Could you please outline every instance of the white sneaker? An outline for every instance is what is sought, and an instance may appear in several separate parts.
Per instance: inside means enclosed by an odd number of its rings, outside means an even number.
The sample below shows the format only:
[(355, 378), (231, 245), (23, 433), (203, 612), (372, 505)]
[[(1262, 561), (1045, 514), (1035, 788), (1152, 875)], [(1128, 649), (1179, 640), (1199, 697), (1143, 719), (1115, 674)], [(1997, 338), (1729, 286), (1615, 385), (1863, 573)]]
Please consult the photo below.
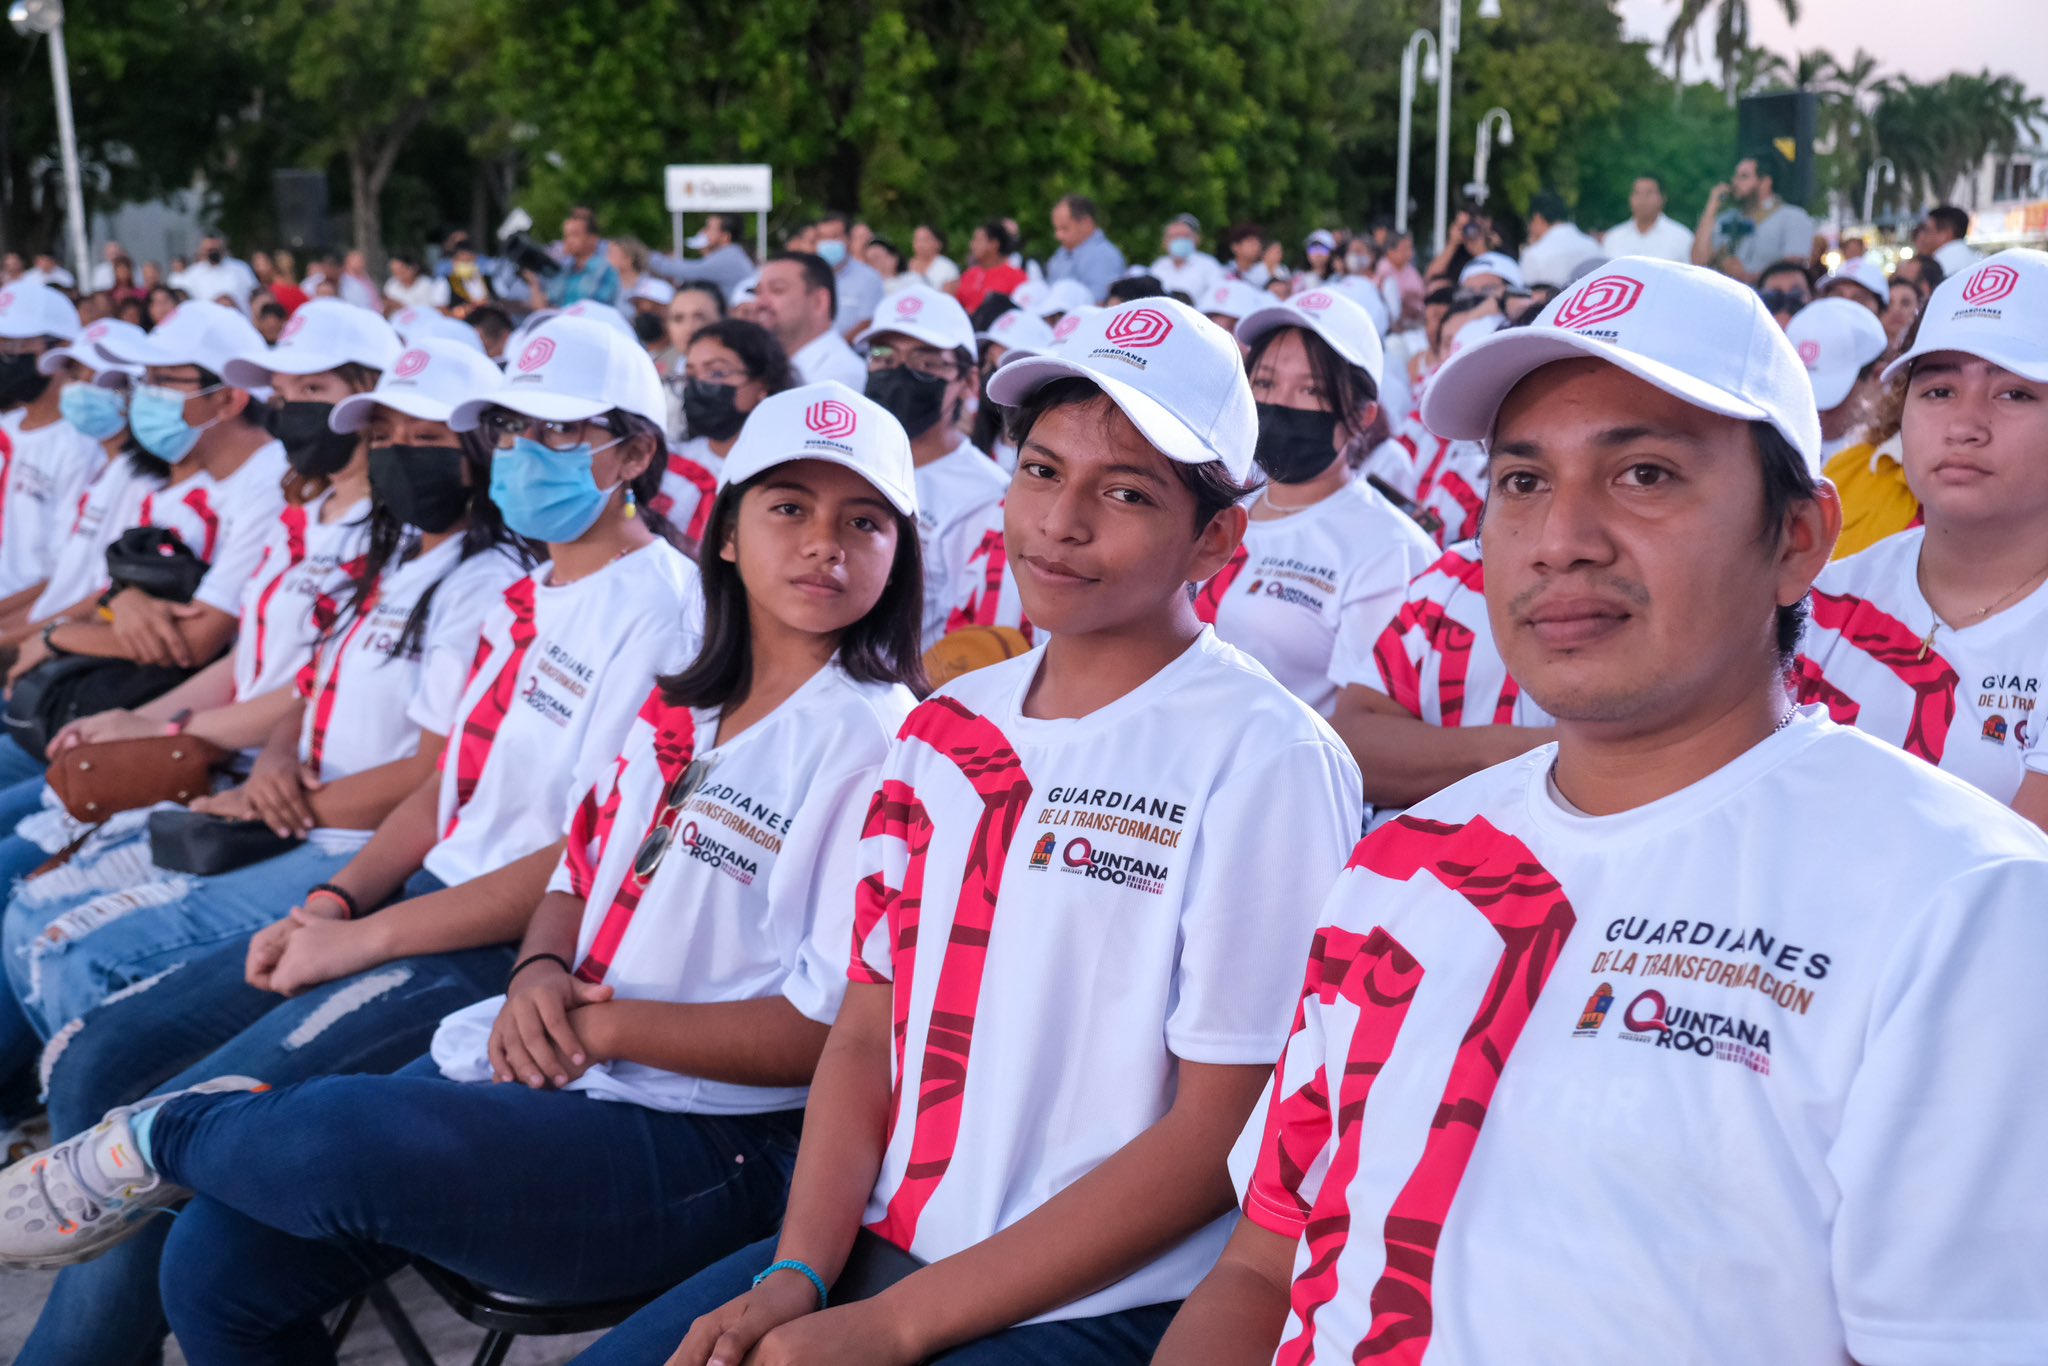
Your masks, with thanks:
[(47, 1115), (39, 1114), (0, 1132), (0, 1162), (12, 1163), (49, 1145), (51, 1135)]
[(0, 1266), (27, 1268), (62, 1267), (95, 1258), (134, 1232), (145, 1215), (186, 1198), (191, 1192), (163, 1180), (143, 1159), (133, 1140), (132, 1117), (182, 1095), (267, 1090), (267, 1084), (248, 1077), (222, 1077), (179, 1091), (113, 1109), (100, 1123), (45, 1151), (23, 1158), (0, 1172)]

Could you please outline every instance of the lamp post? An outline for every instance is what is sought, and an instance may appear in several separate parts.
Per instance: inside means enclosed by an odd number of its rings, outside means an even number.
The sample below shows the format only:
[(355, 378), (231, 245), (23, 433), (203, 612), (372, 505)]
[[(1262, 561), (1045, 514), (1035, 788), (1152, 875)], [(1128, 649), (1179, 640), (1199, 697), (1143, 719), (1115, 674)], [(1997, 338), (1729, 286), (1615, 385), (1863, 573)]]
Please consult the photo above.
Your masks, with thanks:
[(1878, 157), (1873, 162), (1866, 175), (1863, 209), (1863, 220), (1866, 225), (1874, 223), (1875, 197), (1882, 171), (1882, 182), (1888, 186), (1897, 184), (1896, 167), (1890, 158)]
[(1507, 109), (1495, 106), (1482, 115), (1476, 130), (1471, 195), (1477, 203), (1484, 204), (1489, 194), (1489, 163), (1496, 127), (1501, 146), (1511, 146), (1514, 139), (1512, 120)]
[[(1439, 76), (1435, 200), (1435, 253), (1442, 253), (1447, 241), (1450, 162), (1450, 115), (1453, 59), (1460, 44), (1462, 0), (1441, 0), (1439, 37)], [(1500, 18), (1499, 0), (1479, 0), (1477, 15), (1484, 20)]]
[(1432, 82), (1440, 79), (1436, 38), (1427, 29), (1418, 29), (1412, 34), (1405, 47), (1402, 59), (1395, 220), (1395, 232), (1405, 234), (1408, 230), (1410, 175), (1412, 144), (1413, 102), (1416, 91), (1418, 59), (1423, 80)]
[(66, 197), (66, 213), (79, 290), (89, 289), (90, 267), (80, 171), (63, 30), (63, 0), (15, 0), (8, 10), (9, 23), (23, 36), (42, 35), (48, 39)]

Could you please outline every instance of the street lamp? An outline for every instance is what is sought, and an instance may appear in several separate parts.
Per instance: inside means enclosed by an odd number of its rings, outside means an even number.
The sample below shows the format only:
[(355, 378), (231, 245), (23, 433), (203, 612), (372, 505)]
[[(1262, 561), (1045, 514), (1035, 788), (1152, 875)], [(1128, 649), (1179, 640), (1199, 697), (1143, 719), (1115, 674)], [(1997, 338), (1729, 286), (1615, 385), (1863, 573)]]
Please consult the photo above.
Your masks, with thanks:
[(24, 37), (42, 35), (48, 39), (66, 197), (66, 213), (79, 290), (89, 289), (90, 268), (79, 162), (63, 30), (63, 0), (15, 0), (8, 10), (9, 23)]
[(1472, 183), (1468, 188), (1472, 197), (1477, 203), (1484, 204), (1489, 194), (1488, 170), (1495, 128), (1498, 128), (1498, 141), (1503, 146), (1511, 146), (1514, 139), (1512, 120), (1508, 111), (1501, 107), (1492, 107), (1482, 115), (1476, 131)]
[(1413, 104), (1416, 89), (1418, 57), (1421, 64), (1421, 78), (1426, 81), (1438, 81), (1440, 77), (1436, 39), (1427, 29), (1418, 29), (1411, 36), (1404, 50), (1401, 67), (1401, 82), (1395, 220), (1395, 232), (1407, 233), (1408, 226)]
[(1874, 223), (1874, 204), (1881, 171), (1883, 183), (1889, 186), (1897, 184), (1897, 174), (1895, 165), (1889, 158), (1880, 156), (1874, 160), (1867, 173), (1866, 178), (1863, 211), (1863, 220), (1866, 225)]
[[(1441, 0), (1438, 46), (1440, 53), (1435, 198), (1435, 252), (1440, 254), (1446, 245), (1448, 228), (1448, 195), (1450, 171), (1450, 115), (1453, 59), (1460, 46), (1462, 0)], [(1477, 16), (1482, 19), (1501, 18), (1500, 0), (1479, 0)]]

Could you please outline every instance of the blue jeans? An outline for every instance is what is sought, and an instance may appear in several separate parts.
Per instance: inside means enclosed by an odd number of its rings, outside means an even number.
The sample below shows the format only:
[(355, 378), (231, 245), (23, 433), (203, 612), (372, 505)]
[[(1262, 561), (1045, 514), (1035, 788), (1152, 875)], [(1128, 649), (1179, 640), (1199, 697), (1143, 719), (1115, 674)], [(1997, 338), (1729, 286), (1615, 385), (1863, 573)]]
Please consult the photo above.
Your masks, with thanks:
[(653, 1293), (775, 1230), (782, 1215), (800, 1127), (799, 1111), (745, 1117), (680, 1114), (512, 1084), (462, 1084), (443, 1079), (423, 1060), (396, 1076), (324, 1078), (268, 1093), (180, 1097), (163, 1105), (149, 1133), (152, 1157), (165, 1178), (199, 1192), (172, 1224), (159, 1283), (170, 1324), (189, 1360), (213, 1366), (253, 1363), (299, 1366), (336, 1360), (319, 1316), (417, 1256), (511, 1294), (580, 1301)]
[[(1101, 1316), (1015, 1327), (943, 1352), (930, 1361), (948, 1366), (1147, 1366), (1179, 1306), (1178, 1302), (1140, 1307)], [(748, 1291), (755, 1275), (773, 1262), (777, 1239), (774, 1235), (736, 1252), (654, 1301), (575, 1359), (570, 1366), (663, 1366), (698, 1318)]]
[[(52, 1061), (49, 1080), (52, 1135), (60, 1140), (99, 1120), (107, 1110), (147, 1095), (179, 1090), (220, 1075), (250, 1075), (279, 1087), (318, 1076), (391, 1072), (422, 1055), (440, 1018), (501, 990), (514, 955), (511, 947), (497, 946), (401, 961), (320, 986), (289, 1000), (249, 987), (242, 977), (248, 940), (245, 936), (170, 974), (156, 986), (93, 1010)], [(152, 1219), (141, 1231), (102, 1257), (60, 1271), (17, 1366), (92, 1362), (136, 1366), (155, 1360), (167, 1328), (155, 1287), (170, 1219)], [(422, 870), (406, 884), (404, 898), (440, 890), (440, 880)]]
[[(10, 736), (0, 736), (0, 893), (12, 888), (49, 857), (37, 845), (12, 833), (21, 820), (41, 809), (45, 767), (36, 763)], [(33, 1115), (38, 1107), (32, 1066), (41, 1041), (10, 993), (0, 993), (0, 1131)]]

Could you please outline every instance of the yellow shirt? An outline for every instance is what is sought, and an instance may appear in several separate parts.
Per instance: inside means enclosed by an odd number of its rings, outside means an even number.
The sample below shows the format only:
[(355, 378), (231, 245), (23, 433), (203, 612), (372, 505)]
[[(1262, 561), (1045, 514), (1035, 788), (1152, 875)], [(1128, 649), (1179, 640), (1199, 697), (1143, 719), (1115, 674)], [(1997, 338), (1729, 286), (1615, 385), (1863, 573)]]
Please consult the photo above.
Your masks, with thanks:
[(1823, 474), (1837, 487), (1843, 508), (1843, 527), (1832, 558), (1839, 559), (1858, 552), (1891, 535), (1921, 523), (1921, 508), (1906, 480), (1901, 460), (1902, 440), (1896, 435), (1877, 447), (1862, 442), (1841, 451), (1826, 464)]

